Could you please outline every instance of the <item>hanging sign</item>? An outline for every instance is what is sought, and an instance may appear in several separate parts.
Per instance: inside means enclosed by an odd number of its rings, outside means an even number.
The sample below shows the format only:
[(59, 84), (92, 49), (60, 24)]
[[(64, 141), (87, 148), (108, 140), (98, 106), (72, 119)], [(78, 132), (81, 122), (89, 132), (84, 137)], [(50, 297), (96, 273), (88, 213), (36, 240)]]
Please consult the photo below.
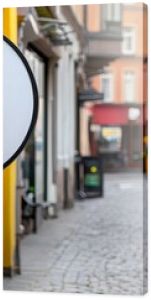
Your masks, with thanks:
[(90, 89), (83, 90), (79, 92), (78, 97), (78, 101), (81, 103), (88, 102), (92, 102), (98, 100), (103, 100), (104, 98), (104, 94), (99, 92), (92, 88), (88, 88)]
[(36, 83), (34, 77), (27, 61), (19, 49), (8, 39), (5, 36), (3, 39), (3, 164), (4, 168), (8, 166), (20, 153), (24, 147), (29, 137), (36, 122), (38, 111), (38, 93)]

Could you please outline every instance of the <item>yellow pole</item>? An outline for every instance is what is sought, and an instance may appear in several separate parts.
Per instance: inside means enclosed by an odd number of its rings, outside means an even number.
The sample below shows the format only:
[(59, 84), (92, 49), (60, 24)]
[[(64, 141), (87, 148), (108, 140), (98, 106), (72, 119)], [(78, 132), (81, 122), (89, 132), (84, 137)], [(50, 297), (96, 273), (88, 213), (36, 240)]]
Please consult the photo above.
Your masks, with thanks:
[[(14, 162), (4, 170), (3, 183), (3, 256), (4, 274), (8, 276), (12, 276), (13, 271), (15, 264), (15, 257), (16, 235), (16, 223), (15, 225), (16, 217), (16, 204), (15, 206), (16, 198), (16, 162)], [(3, 31), (5, 36), (6, 36), (16, 44), (17, 44), (17, 8), (4, 8), (3, 11)]]

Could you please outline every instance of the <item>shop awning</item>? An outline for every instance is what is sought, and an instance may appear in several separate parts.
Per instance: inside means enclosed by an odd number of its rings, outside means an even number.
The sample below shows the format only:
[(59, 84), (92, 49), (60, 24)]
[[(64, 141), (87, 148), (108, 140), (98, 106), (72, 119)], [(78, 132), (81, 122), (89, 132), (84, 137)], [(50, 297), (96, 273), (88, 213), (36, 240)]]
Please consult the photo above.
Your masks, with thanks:
[[(92, 106), (92, 121), (94, 124), (110, 126), (121, 126), (126, 125), (131, 121), (135, 122), (137, 124), (142, 123), (143, 119), (142, 118), (142, 111), (140, 108), (140, 106), (134, 106), (119, 104), (97, 104)], [(132, 119), (132, 114), (133, 113), (134, 116)], [(130, 110), (131, 110), (131, 114), (130, 116)], [(136, 112), (140, 112), (138, 113), (136, 114)], [(133, 112), (132, 111), (132, 110), (133, 108)]]

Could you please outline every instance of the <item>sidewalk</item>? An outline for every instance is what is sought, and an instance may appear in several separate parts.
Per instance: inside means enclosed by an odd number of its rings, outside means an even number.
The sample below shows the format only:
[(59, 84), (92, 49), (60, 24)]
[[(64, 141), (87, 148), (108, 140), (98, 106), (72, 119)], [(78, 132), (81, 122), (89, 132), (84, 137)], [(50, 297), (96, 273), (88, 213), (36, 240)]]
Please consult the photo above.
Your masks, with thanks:
[(10, 290), (64, 292), (91, 293), (124, 294), (143, 294), (143, 201), (142, 176), (138, 174), (112, 174), (105, 176), (105, 197), (101, 199), (91, 199), (80, 202), (76, 202), (74, 208), (70, 210), (60, 211), (58, 219), (46, 220), (41, 227), (38, 234), (25, 237), (21, 243), (21, 251), (22, 275), (15, 275), (13, 279), (4, 278), (4, 290)]

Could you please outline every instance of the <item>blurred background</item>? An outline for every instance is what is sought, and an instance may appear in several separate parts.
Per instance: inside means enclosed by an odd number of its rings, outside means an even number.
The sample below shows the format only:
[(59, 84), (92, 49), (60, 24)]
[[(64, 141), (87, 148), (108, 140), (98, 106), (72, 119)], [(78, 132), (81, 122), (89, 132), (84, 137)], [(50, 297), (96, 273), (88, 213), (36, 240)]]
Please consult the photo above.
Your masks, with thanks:
[[(115, 246), (116, 255), (127, 255), (127, 264), (133, 261), (137, 274), (130, 279), (132, 272), (126, 274), (128, 282), (124, 286), (124, 279), (121, 275), (121, 289), (117, 287), (117, 282), (104, 287), (101, 283), (104, 279), (98, 279), (99, 285), (93, 289), (90, 283), (88, 291), (99, 292), (143, 293), (145, 289), (142, 277), (147, 268), (143, 260), (144, 237), (142, 233), (145, 227), (143, 211), (147, 214), (143, 200), (143, 192), (146, 188), (147, 164), (147, 23), (147, 6), (141, 3), (125, 4), (110, 4), (74, 5), (9, 8), (5, 8), (3, 12), (4, 22), (4, 34), (18, 46), (25, 56), (32, 70), (37, 83), (39, 98), (39, 112), (36, 126), (25, 147), (18, 159), (4, 170), (4, 275), (12, 280), (5, 279), (5, 289), (32, 289), (35, 274), (30, 277), (30, 285), (26, 279), (14, 279), (14, 273), (23, 273), (19, 278), (27, 275), (29, 270), (28, 265), (34, 270), (33, 260), (37, 257), (45, 256), (45, 245), (49, 239), (55, 243), (59, 239), (61, 229), (67, 234), (73, 223), (78, 232), (88, 226), (99, 230), (105, 224), (106, 247), (111, 254)], [(112, 243), (108, 235), (116, 223), (119, 219), (119, 228), (115, 226), (113, 236), (121, 229), (118, 237)], [(119, 239), (122, 235), (126, 239), (122, 249), (116, 248), (120, 243)], [(56, 246), (50, 245), (46, 252), (56, 252)], [(42, 284), (39, 290), (50, 290), (51, 280), (46, 288)], [(56, 287), (55, 291), (70, 291), (68, 284), (66, 289)], [(99, 250), (96, 256), (100, 257), (100, 265), (104, 258)], [(77, 283), (74, 291), (83, 292)], [(120, 274), (125, 273), (128, 267), (124, 265)], [(83, 222), (87, 214), (90, 215), (88, 223)], [(42, 231), (45, 238), (45, 243), (40, 238)], [(120, 260), (112, 268), (112, 272), (117, 265), (121, 265)], [(102, 238), (102, 234), (97, 238), (96, 245)], [(124, 247), (133, 244), (133, 250)], [(39, 239), (37, 248), (35, 236)], [(86, 232), (83, 238), (88, 241)], [(127, 225), (127, 230), (123, 225), (125, 221)], [(62, 234), (62, 246), (65, 238)], [(125, 235), (128, 229), (130, 236)], [(38, 290), (36, 283), (33, 289)], [(108, 249), (110, 240), (112, 247)], [(90, 254), (96, 253), (94, 248)], [(134, 281), (134, 286), (128, 283)], [(78, 239), (73, 248), (79, 243)], [(39, 267), (43, 270), (44, 264)], [(106, 214), (105, 220), (101, 219)], [(82, 222), (81, 228), (77, 227)], [(36, 264), (40, 263), (38, 258)]]

